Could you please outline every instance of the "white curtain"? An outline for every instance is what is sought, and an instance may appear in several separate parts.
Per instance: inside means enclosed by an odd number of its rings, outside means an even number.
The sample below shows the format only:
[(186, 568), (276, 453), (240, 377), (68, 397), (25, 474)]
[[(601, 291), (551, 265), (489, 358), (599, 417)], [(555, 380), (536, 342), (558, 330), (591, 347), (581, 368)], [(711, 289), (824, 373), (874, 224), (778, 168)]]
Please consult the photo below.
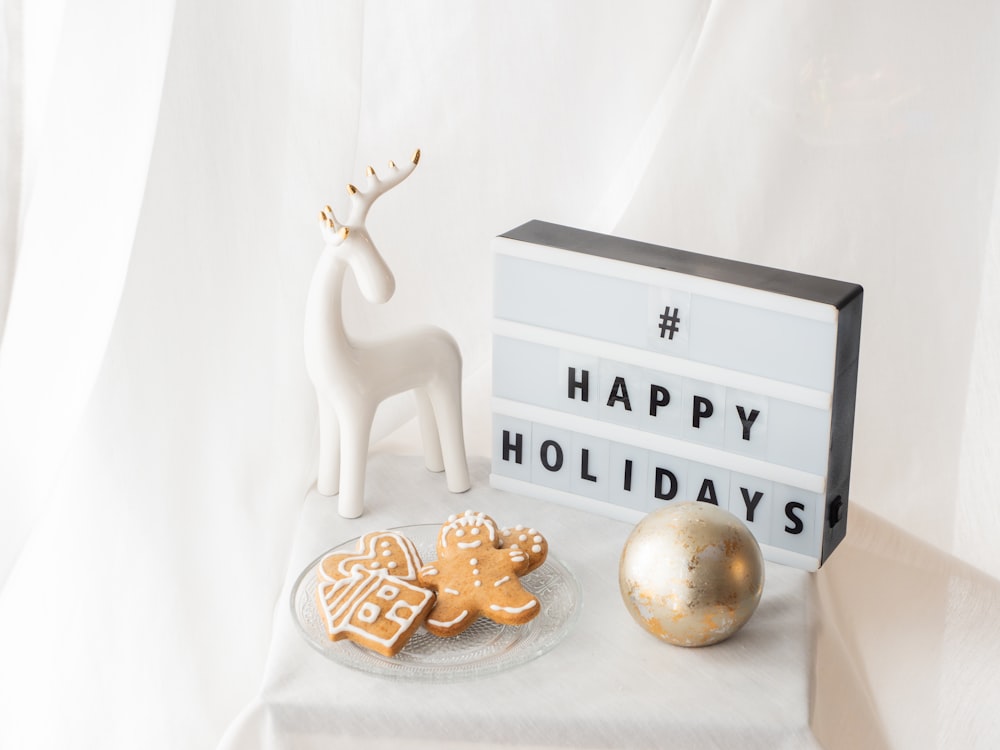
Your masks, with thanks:
[[(317, 422), (301, 351), (304, 296), (320, 244), (314, 217), (323, 204), (343, 205), (343, 184), (420, 146), (424, 155), (414, 176), (375, 207), (368, 226), (398, 279), (395, 298), (375, 308), (349, 288), (346, 322), (355, 331), (389, 331), (402, 319), (418, 318), (451, 329), (465, 354), (467, 443), (471, 454), (489, 454), (490, 237), (534, 218), (860, 283), (866, 288), (852, 488), (854, 541), (817, 576), (823, 634), (815, 732), (828, 744), (854, 740), (837, 708), (836, 679), (867, 687), (857, 702), (878, 740), (892, 747), (949, 746), (964, 739), (1000, 741), (998, 719), (973, 709), (983, 697), (1000, 700), (995, 674), (1000, 658), (986, 623), (1000, 614), (1000, 381), (1000, 55), (1000, 7), (993, 3), (865, 2), (425, 2), (6, 0), (0, 20), (0, 321), (6, 321), (0, 341), (0, 747), (212, 747), (257, 689), (299, 505), (316, 476)], [(375, 431), (382, 450), (416, 452), (408, 401), (383, 407)], [(906, 691), (914, 675), (931, 680), (926, 692)], [(899, 632), (920, 633), (893, 650)]]

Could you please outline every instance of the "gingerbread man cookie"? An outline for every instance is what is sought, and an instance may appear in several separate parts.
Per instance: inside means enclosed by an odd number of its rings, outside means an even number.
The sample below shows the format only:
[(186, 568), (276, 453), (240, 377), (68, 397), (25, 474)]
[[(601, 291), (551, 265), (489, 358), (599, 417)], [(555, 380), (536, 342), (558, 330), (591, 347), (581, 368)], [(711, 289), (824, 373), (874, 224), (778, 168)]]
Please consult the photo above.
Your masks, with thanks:
[(360, 538), (357, 552), (337, 552), (326, 555), (319, 563), (316, 601), (330, 639), (334, 641), (346, 639), (388, 657), (393, 656), (400, 651), (428, 614), (435, 598), (435, 593), (417, 585), (416, 581), (421, 562), (415, 547), (409, 539), (395, 532), (374, 532)]
[(526, 623), (539, 613), (539, 603), (536, 597), (522, 587), (517, 578), (542, 564), (547, 547), (543, 539), (535, 541), (540, 535), (534, 532), (524, 540), (519, 539), (524, 529), (509, 530), (510, 548), (502, 548), (502, 536), (492, 518), (482, 513), (467, 511), (459, 516), (451, 516), (441, 529), (436, 544), (438, 559), (420, 569), (418, 577), (420, 584), (436, 592), (437, 600), (424, 622), (424, 628), (437, 636), (454, 636), (462, 632), (481, 616), (504, 625), (518, 625)]

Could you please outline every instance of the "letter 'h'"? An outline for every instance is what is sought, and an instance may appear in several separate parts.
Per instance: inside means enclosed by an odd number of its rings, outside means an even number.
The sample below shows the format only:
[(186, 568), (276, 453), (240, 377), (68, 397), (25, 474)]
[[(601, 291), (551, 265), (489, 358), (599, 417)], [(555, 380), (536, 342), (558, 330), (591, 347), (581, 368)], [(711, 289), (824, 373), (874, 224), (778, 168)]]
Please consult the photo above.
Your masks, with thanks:
[(514, 461), (517, 465), (522, 463), (522, 447), (523, 445), (521, 433), (515, 433), (515, 438), (513, 442), (511, 440), (511, 435), (509, 430), (503, 430), (502, 451), (502, 456), (504, 461), (509, 461), (512, 450), (515, 456)]
[(577, 390), (581, 390), (581, 400), (585, 402), (589, 401), (589, 371), (583, 368), (580, 380), (576, 380), (576, 368), (570, 367), (568, 369), (567, 396), (570, 399), (575, 399)]

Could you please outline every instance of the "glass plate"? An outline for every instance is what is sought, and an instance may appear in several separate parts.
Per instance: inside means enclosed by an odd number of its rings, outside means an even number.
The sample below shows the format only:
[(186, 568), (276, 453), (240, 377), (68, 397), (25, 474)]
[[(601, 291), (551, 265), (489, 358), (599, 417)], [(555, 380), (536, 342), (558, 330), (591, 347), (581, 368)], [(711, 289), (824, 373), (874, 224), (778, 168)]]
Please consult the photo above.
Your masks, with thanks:
[[(546, 653), (565, 637), (578, 614), (579, 586), (571, 572), (550, 553), (542, 566), (520, 579), (523, 586), (537, 597), (541, 605), (539, 615), (522, 626), (506, 626), (481, 618), (460, 635), (445, 638), (435, 636), (420, 628), (396, 656), (388, 658), (346, 640), (330, 641), (315, 601), (317, 567), (322, 557), (333, 551), (355, 551), (358, 539), (354, 538), (329, 550), (312, 562), (299, 576), (292, 589), (291, 606), (294, 619), (306, 641), (323, 655), (340, 664), (372, 674), (398, 679), (431, 682), (467, 679), (495, 673), (523, 664)], [(390, 530), (401, 533), (413, 541), (425, 563), (436, 558), (435, 541), (441, 525), (430, 524), (399, 527)]]

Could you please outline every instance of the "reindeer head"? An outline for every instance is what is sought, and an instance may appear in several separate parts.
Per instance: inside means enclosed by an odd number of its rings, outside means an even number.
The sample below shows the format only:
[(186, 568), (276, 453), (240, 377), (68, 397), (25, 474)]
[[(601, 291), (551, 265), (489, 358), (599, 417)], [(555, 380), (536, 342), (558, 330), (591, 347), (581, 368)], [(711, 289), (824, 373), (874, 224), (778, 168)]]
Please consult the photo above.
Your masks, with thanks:
[(331, 207), (326, 205), (319, 215), (321, 230), (325, 243), (325, 252), (334, 254), (350, 267), (365, 298), (372, 303), (383, 303), (389, 300), (394, 292), (395, 284), (393, 275), (371, 238), (365, 224), (368, 212), (375, 199), (404, 180), (414, 169), (420, 160), (420, 150), (417, 148), (408, 164), (398, 168), (394, 162), (389, 161), (389, 173), (381, 179), (370, 165), (367, 169), (367, 187), (363, 191), (349, 183), (347, 188), (351, 201), (348, 219), (344, 224), (338, 222)]

